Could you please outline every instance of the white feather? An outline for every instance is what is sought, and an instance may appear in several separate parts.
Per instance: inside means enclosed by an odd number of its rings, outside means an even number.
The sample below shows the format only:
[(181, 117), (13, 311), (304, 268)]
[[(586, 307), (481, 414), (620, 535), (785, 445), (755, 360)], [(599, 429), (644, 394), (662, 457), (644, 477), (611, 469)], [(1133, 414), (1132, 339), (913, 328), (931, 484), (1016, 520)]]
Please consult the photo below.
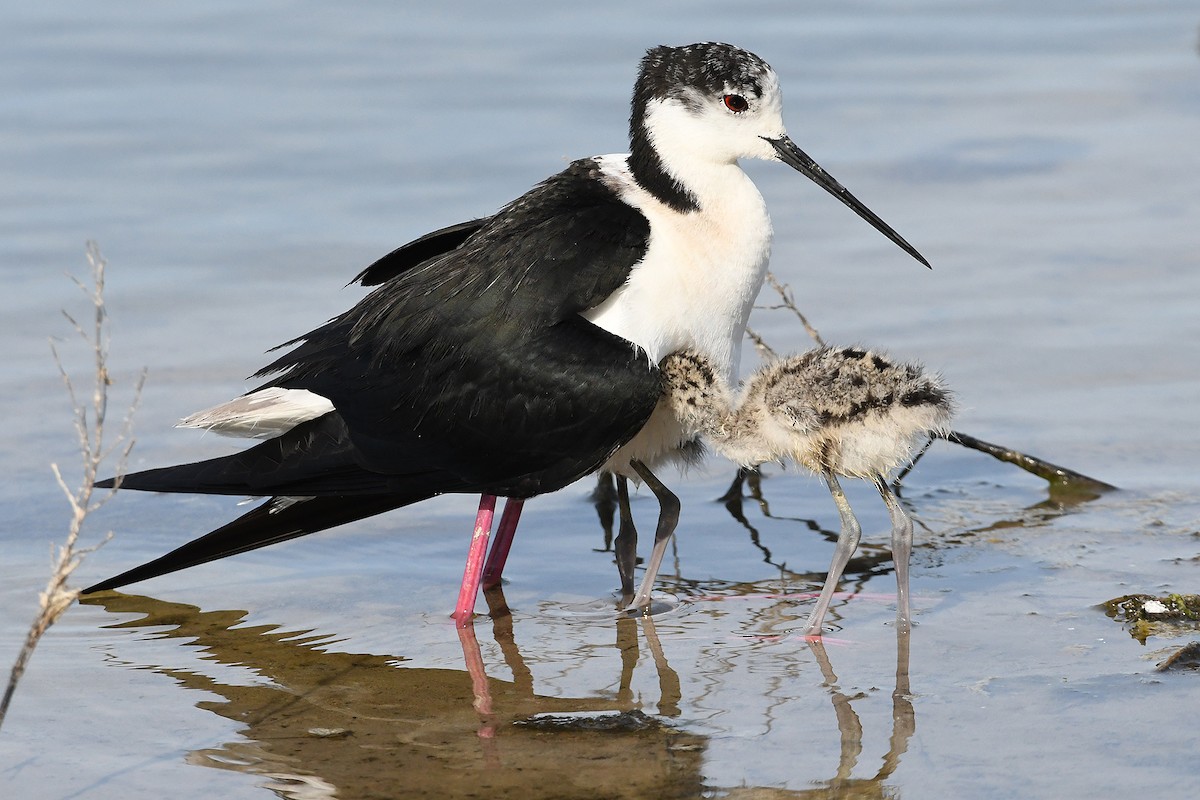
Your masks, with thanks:
[(321, 416), (334, 410), (332, 402), (320, 395), (307, 390), (269, 387), (193, 414), (180, 421), (176, 427), (204, 429), (222, 435), (247, 438), (266, 439), (277, 437), (299, 424)]

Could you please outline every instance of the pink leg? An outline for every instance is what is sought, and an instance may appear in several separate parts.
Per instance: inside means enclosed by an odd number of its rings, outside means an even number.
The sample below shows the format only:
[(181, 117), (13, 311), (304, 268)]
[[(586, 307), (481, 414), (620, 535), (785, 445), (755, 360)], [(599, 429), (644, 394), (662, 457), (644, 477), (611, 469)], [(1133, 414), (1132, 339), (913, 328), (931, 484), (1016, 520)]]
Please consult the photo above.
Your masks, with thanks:
[(471, 624), (474, 607), (489, 539), (497, 496), (484, 494), (481, 499), (456, 608), (452, 616), (460, 628)]
[(502, 575), (520, 517), (524, 500), (517, 498), (508, 498), (482, 575), (482, 586), (486, 591), (500, 584)]

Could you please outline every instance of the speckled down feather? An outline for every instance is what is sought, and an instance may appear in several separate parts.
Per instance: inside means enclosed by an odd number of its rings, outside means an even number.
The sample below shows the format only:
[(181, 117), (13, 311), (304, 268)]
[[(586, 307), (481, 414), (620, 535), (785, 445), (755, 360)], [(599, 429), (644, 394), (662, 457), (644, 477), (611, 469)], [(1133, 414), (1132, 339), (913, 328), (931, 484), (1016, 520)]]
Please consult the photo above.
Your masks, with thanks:
[(951, 394), (937, 375), (927, 372), (920, 364), (896, 362), (877, 352), (858, 347), (822, 347), (766, 365), (748, 378), (738, 397), (704, 358), (692, 352), (676, 353), (661, 363), (668, 400), (686, 427), (723, 455), (747, 467), (789, 457), (815, 472), (867, 478), (883, 475), (910, 461), (922, 438), (946, 431), (953, 411)]

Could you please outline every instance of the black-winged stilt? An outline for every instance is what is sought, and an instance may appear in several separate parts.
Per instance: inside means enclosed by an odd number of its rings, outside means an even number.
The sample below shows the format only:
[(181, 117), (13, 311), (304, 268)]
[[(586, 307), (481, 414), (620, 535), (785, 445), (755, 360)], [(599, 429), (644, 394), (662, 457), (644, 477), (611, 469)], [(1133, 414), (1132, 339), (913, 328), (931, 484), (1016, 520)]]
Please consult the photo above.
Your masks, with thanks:
[[(736, 398), (722, 372), (704, 356), (692, 351), (669, 355), (661, 364), (667, 404), (687, 430), (742, 467), (790, 458), (825, 479), (841, 516), (841, 529), (829, 572), (816, 605), (804, 626), (806, 635), (819, 635), (825, 614), (845, 566), (856, 549), (862, 532), (838, 482), (837, 475), (870, 480), (881, 494), (892, 520), (892, 549), (898, 588), (897, 624), (906, 629), (910, 623), (908, 566), (913, 532), (912, 523), (887, 485), (888, 473), (911, 460), (918, 445), (929, 436), (947, 432), (952, 412), (952, 398), (940, 379), (914, 363), (897, 363), (878, 353), (856, 347), (822, 347), (765, 366), (749, 377)], [(664, 548), (676, 521), (659, 519), (659, 534), (636, 603), (648, 598)]]
[(579, 160), (489, 217), (441, 229), (397, 249), (360, 273), (357, 281), (378, 287), (346, 313), (286, 344), (295, 346), (257, 374), (270, 380), (243, 397), (189, 417), (183, 425), (267, 440), (235, 455), (128, 475), (119, 484), (128, 489), (265, 496), (271, 498), (244, 516), (151, 562), (89, 587), (88, 592), (116, 587), (346, 523), (448, 492), (483, 494), (455, 617), (464, 625), (472, 613), (497, 495), (511, 499), (488, 572), (497, 581), (523, 498), (554, 491), (603, 466), (618, 473), (650, 480), (649, 466), (670, 458), (687, 437), (671, 410), (659, 406), (661, 385), (656, 363), (670, 352), (692, 348), (722, 375), (735, 375), (746, 318), (764, 277), (772, 231), (763, 198), (737, 163), (743, 157), (783, 161), (823, 187), (923, 264), (925, 259), (794, 144), (785, 133), (777, 75), (762, 59), (727, 43), (652, 48), (643, 59), (633, 94), (629, 153)]

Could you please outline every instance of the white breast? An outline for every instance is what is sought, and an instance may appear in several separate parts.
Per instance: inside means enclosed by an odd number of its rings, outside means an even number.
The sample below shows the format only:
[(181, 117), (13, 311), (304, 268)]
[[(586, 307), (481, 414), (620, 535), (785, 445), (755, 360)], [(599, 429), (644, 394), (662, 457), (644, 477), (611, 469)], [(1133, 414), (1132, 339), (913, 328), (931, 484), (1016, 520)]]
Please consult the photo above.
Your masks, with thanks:
[[(634, 267), (625, 285), (584, 316), (595, 324), (644, 348), (653, 365), (672, 352), (689, 348), (703, 354), (731, 382), (735, 381), (746, 322), (766, 273), (772, 233), (770, 220), (761, 194), (736, 163), (711, 166), (703, 180), (688, 181), (702, 208), (683, 214), (663, 204), (636, 185), (627, 170), (624, 156), (605, 156), (597, 160), (624, 200), (640, 210), (649, 220), (651, 231), (646, 256)], [(606, 468), (628, 474), (628, 459), (636, 458), (651, 466), (677, 449), (684, 435), (671, 413), (661, 406), (641, 433), (612, 458)]]

